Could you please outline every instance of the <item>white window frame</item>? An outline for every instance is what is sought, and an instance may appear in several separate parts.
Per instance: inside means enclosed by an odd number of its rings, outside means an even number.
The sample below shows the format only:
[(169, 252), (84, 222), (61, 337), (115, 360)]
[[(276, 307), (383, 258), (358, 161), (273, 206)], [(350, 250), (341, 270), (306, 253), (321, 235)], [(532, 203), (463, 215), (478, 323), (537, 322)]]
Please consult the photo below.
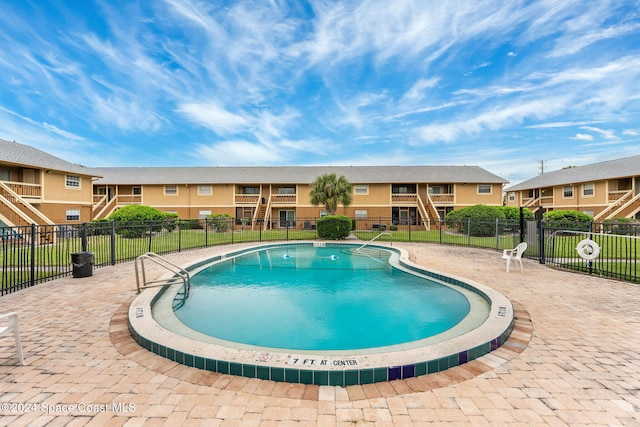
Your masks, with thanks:
[(212, 185), (198, 185), (198, 195), (201, 196), (208, 196), (212, 195), (213, 191)]
[[(491, 195), (492, 193), (493, 186), (490, 184), (478, 184), (477, 187), (477, 194), (482, 195)], [(481, 191), (481, 188), (485, 188), (488, 187), (488, 191)]]
[(363, 209), (359, 209), (361, 210), (355, 210), (355, 219), (367, 219), (368, 217), (368, 211)]
[(66, 221), (80, 221), (80, 209), (67, 209), (66, 212)]
[[(164, 195), (167, 196), (177, 196), (178, 194), (178, 186), (176, 185), (165, 185), (164, 188)], [(171, 190), (168, 189), (175, 189), (175, 193)]]
[(354, 194), (357, 195), (368, 195), (369, 193), (369, 186), (364, 184), (357, 184), (359, 185), (354, 185)]
[[(572, 185), (567, 185), (563, 186), (563, 198), (568, 199), (570, 199), (574, 197), (574, 189)], [(569, 195), (566, 194), (570, 193), (569, 194)]]
[(200, 210), (199, 213), (199, 219), (205, 219), (212, 214), (212, 211), (210, 210)]
[(135, 195), (142, 195), (142, 187), (140, 186), (135, 186), (133, 187), (132, 188), (132, 194)]
[[(582, 196), (585, 197), (594, 197), (595, 195), (595, 184), (593, 183), (586, 183), (582, 184)], [(586, 193), (590, 192), (590, 194)]]
[(178, 212), (177, 210), (165, 210), (164, 212), (167, 214), (176, 214), (177, 216)]
[(515, 202), (516, 198), (516, 193), (514, 192), (509, 192), (508, 195), (508, 200), (511, 202)]
[(80, 189), (81, 187), (81, 180), (80, 176), (74, 175), (65, 175), (65, 188)]

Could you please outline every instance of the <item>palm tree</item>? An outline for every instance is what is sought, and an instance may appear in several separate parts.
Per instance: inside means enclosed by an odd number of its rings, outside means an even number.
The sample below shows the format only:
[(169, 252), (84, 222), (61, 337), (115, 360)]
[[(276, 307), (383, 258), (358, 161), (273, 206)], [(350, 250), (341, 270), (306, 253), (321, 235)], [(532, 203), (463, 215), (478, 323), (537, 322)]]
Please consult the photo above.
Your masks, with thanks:
[(312, 185), (313, 187), (310, 193), (311, 203), (315, 206), (324, 204), (328, 215), (335, 215), (339, 203), (346, 207), (350, 205), (352, 200), (352, 186), (344, 176), (337, 177), (335, 173), (331, 173), (317, 177)]

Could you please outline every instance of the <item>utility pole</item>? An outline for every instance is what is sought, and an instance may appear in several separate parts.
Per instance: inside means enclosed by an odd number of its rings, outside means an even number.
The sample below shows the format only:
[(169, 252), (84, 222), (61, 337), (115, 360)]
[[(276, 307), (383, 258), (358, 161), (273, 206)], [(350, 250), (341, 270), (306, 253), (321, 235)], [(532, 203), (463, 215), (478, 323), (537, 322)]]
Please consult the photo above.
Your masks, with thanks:
[(541, 160), (539, 161), (540, 165), (540, 173), (541, 175), (544, 174), (544, 160)]

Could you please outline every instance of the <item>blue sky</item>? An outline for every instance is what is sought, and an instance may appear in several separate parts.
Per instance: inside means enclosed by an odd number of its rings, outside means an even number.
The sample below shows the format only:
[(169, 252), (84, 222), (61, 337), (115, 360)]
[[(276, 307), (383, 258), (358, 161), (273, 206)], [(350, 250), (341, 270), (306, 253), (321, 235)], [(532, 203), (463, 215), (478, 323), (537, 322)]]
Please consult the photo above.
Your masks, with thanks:
[(240, 1), (236, 2), (181, 0), (100, 1), (0, 0), (0, 137), (33, 146), (73, 162), (89, 166), (411, 165), (478, 165), (514, 183), (536, 176), (544, 159), (545, 171), (640, 154), (640, 2), (618, 0), (454, 1)]

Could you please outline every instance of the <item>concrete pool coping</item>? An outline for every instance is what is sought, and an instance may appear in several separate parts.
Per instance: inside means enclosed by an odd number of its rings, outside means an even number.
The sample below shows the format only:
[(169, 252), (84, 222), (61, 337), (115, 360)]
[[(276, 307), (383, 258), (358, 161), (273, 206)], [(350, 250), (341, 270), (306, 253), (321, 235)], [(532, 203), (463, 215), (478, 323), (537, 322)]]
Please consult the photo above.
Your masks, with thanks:
[[(498, 348), (506, 341), (513, 327), (514, 316), (512, 303), (500, 293), (487, 286), (471, 280), (442, 273), (419, 266), (411, 261), (406, 250), (378, 244), (367, 246), (394, 251), (399, 254), (398, 263), (403, 268), (477, 293), (489, 302), (490, 306), (488, 317), (481, 325), (466, 333), (435, 343), (413, 348), (405, 348), (401, 345), (380, 353), (346, 352), (305, 352), (258, 348), (252, 349), (236, 344), (224, 344), (198, 341), (166, 329), (153, 318), (152, 307), (168, 287), (145, 289), (129, 306), (129, 328), (134, 339), (143, 347), (161, 356), (185, 365), (220, 373), (263, 379), (307, 384), (344, 386), (410, 378), (417, 376), (439, 372), (469, 362)], [(313, 245), (319, 242), (294, 242), (257, 245), (216, 257), (222, 259), (255, 250), (286, 245)], [(190, 264), (194, 268), (198, 268), (214, 258), (200, 260)], [(349, 243), (326, 242), (326, 244), (346, 247), (361, 246)], [(160, 279), (170, 279), (174, 274), (166, 273)]]

